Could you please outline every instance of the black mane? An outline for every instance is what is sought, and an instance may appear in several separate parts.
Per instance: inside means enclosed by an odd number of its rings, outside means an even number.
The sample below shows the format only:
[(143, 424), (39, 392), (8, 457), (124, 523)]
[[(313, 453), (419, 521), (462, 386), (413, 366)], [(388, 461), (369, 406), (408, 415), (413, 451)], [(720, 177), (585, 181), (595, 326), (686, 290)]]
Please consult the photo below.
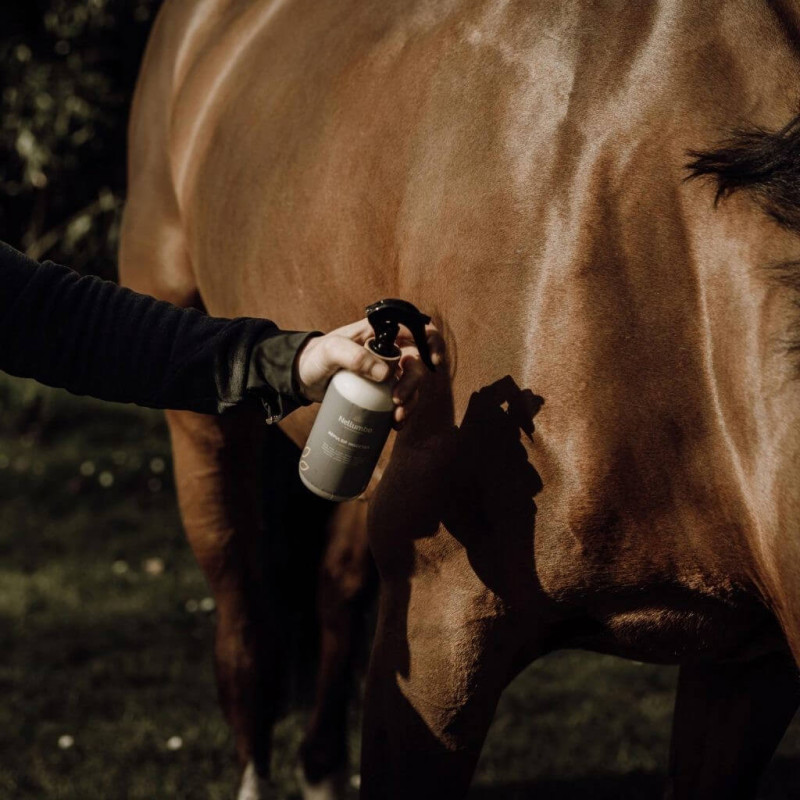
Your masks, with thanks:
[[(800, 235), (800, 114), (781, 130), (769, 131), (761, 128), (739, 129), (733, 131), (730, 138), (720, 143), (712, 150), (687, 152), (692, 160), (686, 167), (690, 172), (689, 180), (705, 176), (714, 177), (717, 185), (715, 204), (736, 191), (744, 190), (754, 197), (766, 213), (787, 229)], [(800, 261), (789, 261), (767, 266), (771, 279), (790, 290), (795, 305), (800, 309)], [(783, 348), (796, 358), (796, 375), (800, 379), (800, 320), (788, 330), (782, 342)]]
[(716, 202), (739, 190), (744, 190), (753, 195), (765, 211), (781, 225), (800, 234), (800, 114), (781, 130), (771, 131), (756, 127), (734, 130), (729, 138), (710, 150), (687, 152), (692, 161), (686, 166), (690, 172), (689, 179), (705, 176), (712, 176), (717, 182)]

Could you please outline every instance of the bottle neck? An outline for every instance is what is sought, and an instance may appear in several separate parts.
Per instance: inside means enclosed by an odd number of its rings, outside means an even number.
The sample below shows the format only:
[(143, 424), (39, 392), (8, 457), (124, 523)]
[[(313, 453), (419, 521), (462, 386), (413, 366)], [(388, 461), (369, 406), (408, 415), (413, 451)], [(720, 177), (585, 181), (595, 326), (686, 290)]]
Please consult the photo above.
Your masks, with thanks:
[(390, 356), (384, 355), (377, 352), (373, 349), (372, 345), (375, 341), (375, 337), (368, 339), (364, 346), (371, 354), (390, 366), (390, 372), (383, 382), (391, 380), (394, 376), (402, 354), (400, 348), (394, 345), (394, 353)]
[(364, 346), (375, 356), (389, 363), (393, 361), (398, 361), (401, 356), (400, 348), (394, 343), (391, 346), (391, 351), (387, 353), (385, 347), (380, 350), (376, 348), (377, 339), (373, 336), (366, 341)]

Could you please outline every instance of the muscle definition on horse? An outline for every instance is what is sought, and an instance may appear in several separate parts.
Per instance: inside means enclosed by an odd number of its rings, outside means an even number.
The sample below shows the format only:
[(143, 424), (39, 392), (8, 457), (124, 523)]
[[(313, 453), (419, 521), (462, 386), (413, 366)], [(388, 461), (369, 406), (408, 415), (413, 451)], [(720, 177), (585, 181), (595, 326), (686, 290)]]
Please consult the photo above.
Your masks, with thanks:
[[(537, 0), (167, 0), (153, 32), (138, 86), (131, 127), (130, 196), (123, 229), (122, 276), (132, 287), (221, 315), (262, 315), (288, 328), (336, 327), (377, 297), (404, 297), (445, 323), (450, 359), (429, 381), (416, 417), (395, 439), (391, 458), (362, 501), (340, 506), (329, 523), (318, 703), (304, 747), (306, 776), (312, 784), (342, 767), (344, 696), (340, 689), (352, 638), (351, 600), (360, 593), (368, 561), (365, 528), (381, 579), (380, 611), (366, 689), (361, 790), (363, 798), (460, 798), (465, 794), (500, 692), (523, 667), (553, 649), (575, 647), (680, 666), (668, 791), (675, 798), (753, 798), (757, 781), (797, 706), (800, 645), (800, 383), (798, 379), (800, 263), (800, 5), (786, 0), (541, 2)], [(251, 554), (263, 527), (253, 463), (264, 431), (258, 419), (215, 420), (183, 413), (170, 415), (182, 509), (188, 536), (214, 588), (220, 612), (217, 652), (221, 691), (245, 769), (241, 797), (268, 796), (269, 730), (275, 711), (273, 621)], [(304, 409), (281, 425), (292, 441), (302, 444), (314, 413)]]

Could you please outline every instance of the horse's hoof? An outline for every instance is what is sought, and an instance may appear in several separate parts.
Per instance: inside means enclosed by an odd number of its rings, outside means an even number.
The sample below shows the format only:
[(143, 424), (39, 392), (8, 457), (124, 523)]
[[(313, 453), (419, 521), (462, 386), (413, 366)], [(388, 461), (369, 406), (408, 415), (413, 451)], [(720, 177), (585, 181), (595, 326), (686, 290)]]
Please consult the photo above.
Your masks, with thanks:
[(309, 783), (305, 777), (302, 768), (298, 768), (297, 777), (301, 788), (303, 800), (347, 800), (348, 796), (347, 788), (349, 783), (347, 770), (344, 769), (315, 783)]
[(277, 800), (278, 795), (272, 783), (268, 779), (260, 778), (257, 774), (254, 766), (252, 762), (249, 762), (243, 774), (237, 800)]

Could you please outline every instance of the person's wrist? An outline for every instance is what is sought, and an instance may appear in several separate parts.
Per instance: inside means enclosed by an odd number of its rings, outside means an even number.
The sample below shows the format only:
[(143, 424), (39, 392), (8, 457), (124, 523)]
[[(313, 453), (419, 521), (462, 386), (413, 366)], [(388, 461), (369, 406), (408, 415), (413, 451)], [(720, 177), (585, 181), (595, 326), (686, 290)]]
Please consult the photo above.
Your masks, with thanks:
[(311, 401), (299, 389), (294, 377), (294, 366), (297, 360), (297, 354), (312, 337), (323, 335), (318, 331), (274, 331), (260, 340), (253, 346), (250, 356), (246, 386), (246, 393), (257, 397), (263, 404), (268, 415), (273, 421), (277, 421), (299, 406), (308, 405)]
[(296, 395), (310, 402), (315, 401), (308, 394), (309, 388), (303, 381), (301, 377), (301, 360), (314, 339), (319, 337), (313, 336), (309, 336), (298, 349), (295, 355), (292, 366), (292, 385)]

